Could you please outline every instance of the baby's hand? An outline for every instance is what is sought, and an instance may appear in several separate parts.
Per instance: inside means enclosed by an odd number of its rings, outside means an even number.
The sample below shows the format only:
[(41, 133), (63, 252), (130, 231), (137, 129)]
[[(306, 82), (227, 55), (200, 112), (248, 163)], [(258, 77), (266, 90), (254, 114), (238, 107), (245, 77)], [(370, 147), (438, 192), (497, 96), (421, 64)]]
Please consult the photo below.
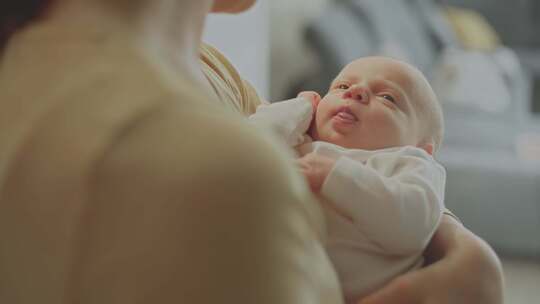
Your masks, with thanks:
[(315, 115), (317, 107), (321, 99), (321, 97), (317, 92), (313, 91), (303, 91), (305, 92), (300, 92), (298, 95), (298, 97), (302, 97), (306, 99), (311, 102), (313, 109), (313, 111), (314, 115)]
[(315, 119), (318, 105), (321, 100), (321, 97), (317, 92), (313, 91), (303, 91), (305, 92), (300, 92), (297, 97), (302, 97), (306, 99), (311, 102), (313, 111), (312, 119), (311, 124), (307, 132), (307, 134), (313, 137), (313, 131), (315, 127), (315, 123), (316, 121)]
[(312, 191), (316, 193), (320, 191), (325, 180), (329, 173), (332, 169), (335, 163), (335, 160), (331, 158), (312, 153), (309, 153), (296, 160), (299, 167), (300, 171), (306, 178)]

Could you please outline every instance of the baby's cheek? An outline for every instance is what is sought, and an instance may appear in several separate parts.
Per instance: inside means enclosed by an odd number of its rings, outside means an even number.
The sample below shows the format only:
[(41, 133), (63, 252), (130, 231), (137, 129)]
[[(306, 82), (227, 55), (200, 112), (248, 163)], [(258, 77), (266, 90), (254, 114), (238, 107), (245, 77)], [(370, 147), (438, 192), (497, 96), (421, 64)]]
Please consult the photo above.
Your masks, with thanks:
[(316, 111), (316, 120), (318, 125), (322, 123), (323, 121), (328, 119), (329, 114), (330, 110), (330, 106), (331, 106), (329, 102), (325, 102), (321, 101), (318, 105)]
[(403, 134), (403, 130), (399, 126), (399, 122), (394, 118), (382, 112), (371, 113), (374, 115), (370, 115), (370, 120), (373, 130), (371, 130), (377, 139), (385, 143), (392, 145), (399, 144), (401, 138)]
[(369, 116), (369, 119), (372, 124), (377, 126), (381, 128), (393, 127), (397, 123), (394, 118), (383, 110), (379, 110), (377, 111), (372, 111)]

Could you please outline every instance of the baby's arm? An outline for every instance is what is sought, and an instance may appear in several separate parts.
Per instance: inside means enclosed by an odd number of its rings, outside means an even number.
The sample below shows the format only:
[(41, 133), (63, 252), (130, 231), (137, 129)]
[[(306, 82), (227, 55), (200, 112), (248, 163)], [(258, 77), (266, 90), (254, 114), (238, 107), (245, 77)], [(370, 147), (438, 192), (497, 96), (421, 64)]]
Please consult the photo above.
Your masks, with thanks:
[(422, 251), (428, 243), (439, 222), (443, 208), (445, 173), (444, 168), (438, 164), (426, 153), (421, 149), (406, 147), (396, 152), (382, 152), (371, 157), (364, 163), (354, 160), (354, 155), (344, 156), (338, 159), (322, 186), (321, 193), (333, 203), (335, 208), (345, 215), (360, 229), (365, 236), (387, 253), (400, 254), (409, 254), (415, 252)]
[(312, 121), (320, 96), (314, 92), (301, 92), (297, 98), (269, 104), (263, 104), (257, 107), (256, 111), (253, 115), (249, 116), (249, 120), (255, 124), (263, 127), (269, 129), (289, 146), (294, 147), (305, 142), (308, 139), (306, 134)]

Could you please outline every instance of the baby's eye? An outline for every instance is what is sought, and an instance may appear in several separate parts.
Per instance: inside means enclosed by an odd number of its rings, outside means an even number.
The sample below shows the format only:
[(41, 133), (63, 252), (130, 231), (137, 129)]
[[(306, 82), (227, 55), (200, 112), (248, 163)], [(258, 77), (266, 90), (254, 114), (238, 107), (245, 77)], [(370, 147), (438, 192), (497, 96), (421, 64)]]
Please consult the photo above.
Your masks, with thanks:
[(395, 98), (392, 96), (388, 94), (384, 94), (380, 95), (380, 96), (390, 101), (391, 102), (395, 103)]
[(339, 89), (347, 90), (350, 86), (346, 84), (341, 84), (336, 87)]

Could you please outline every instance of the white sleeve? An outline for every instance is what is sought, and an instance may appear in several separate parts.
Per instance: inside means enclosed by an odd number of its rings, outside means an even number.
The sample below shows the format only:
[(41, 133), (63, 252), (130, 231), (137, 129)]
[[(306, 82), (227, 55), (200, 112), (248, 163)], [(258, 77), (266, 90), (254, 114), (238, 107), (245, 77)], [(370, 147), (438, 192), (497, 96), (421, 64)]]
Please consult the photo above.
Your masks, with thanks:
[(264, 128), (269, 129), (289, 146), (294, 147), (305, 142), (308, 138), (306, 133), (311, 123), (313, 112), (311, 103), (307, 100), (301, 97), (284, 101), (260, 105), (257, 109), (255, 113), (247, 118), (253, 123)]
[(387, 252), (393, 254), (404, 255), (424, 250), (437, 227), (443, 210), (444, 188), (446, 174), (444, 168), (439, 164), (426, 152), (417, 148), (407, 147), (395, 152), (381, 152), (372, 156), (364, 163), (354, 159), (350, 154), (339, 158), (322, 187), (322, 195), (326, 197), (359, 228), (366, 237)]

